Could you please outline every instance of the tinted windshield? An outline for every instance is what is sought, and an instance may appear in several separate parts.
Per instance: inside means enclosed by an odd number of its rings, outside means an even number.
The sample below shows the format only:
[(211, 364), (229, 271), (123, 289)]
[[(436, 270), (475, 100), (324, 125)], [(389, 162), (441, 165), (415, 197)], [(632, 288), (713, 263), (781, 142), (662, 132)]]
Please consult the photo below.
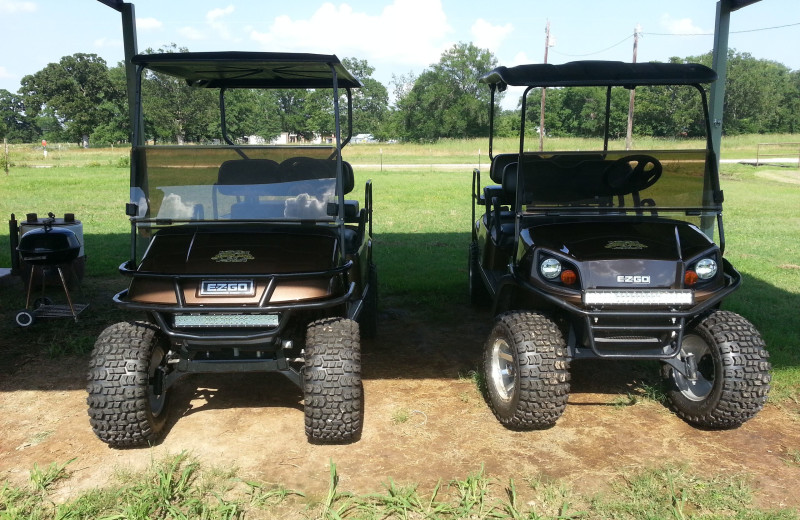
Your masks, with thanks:
[[(641, 208), (672, 209), (713, 209), (710, 185), (706, 180), (706, 157), (704, 151), (648, 150), (649, 151), (571, 152), (527, 153), (520, 156), (518, 184), (522, 187), (521, 202), (529, 211), (541, 208), (582, 209), (590, 208), (612, 210)], [(515, 180), (506, 176), (516, 174), (516, 162), (505, 168), (503, 184), (511, 189)]]
[(263, 147), (144, 146), (134, 151), (135, 175), (131, 190), (131, 201), (138, 205), (138, 217), (142, 219), (162, 219), (196, 221), (221, 220), (328, 220), (327, 203), (335, 201), (336, 187), (336, 171), (335, 148), (309, 146)]

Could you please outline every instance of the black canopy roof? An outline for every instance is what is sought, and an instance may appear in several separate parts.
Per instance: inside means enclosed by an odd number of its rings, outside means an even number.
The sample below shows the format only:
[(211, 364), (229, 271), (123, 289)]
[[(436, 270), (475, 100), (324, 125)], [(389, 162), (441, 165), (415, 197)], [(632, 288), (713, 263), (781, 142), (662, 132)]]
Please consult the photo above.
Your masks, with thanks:
[(333, 84), (331, 65), (335, 68), (339, 87), (350, 88), (362, 87), (360, 83), (341, 63), (335, 55), (298, 53), (232, 52), (197, 52), (185, 53), (141, 54), (132, 57), (133, 65), (141, 65), (151, 70), (184, 79), (191, 86), (213, 88), (332, 88)]
[(625, 86), (648, 85), (674, 85), (708, 83), (714, 81), (717, 77), (716, 73), (708, 67), (698, 64), (654, 63), (630, 63), (610, 61), (576, 61), (559, 65), (547, 64), (530, 64), (511, 67), (497, 67), (480, 78), (480, 82), (498, 86), (499, 90), (504, 90), (508, 86), (558, 87), (569, 86)]

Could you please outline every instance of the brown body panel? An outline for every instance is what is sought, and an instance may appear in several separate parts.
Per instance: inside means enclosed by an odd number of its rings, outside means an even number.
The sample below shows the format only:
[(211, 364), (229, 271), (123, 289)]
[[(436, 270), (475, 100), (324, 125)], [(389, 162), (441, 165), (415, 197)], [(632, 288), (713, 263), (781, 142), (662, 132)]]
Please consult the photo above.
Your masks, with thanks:
[[(259, 231), (251, 229), (221, 232), (217, 230), (188, 227), (184, 229), (169, 228), (157, 233), (138, 270), (138, 274), (185, 275), (198, 275), (207, 274), (219, 281), (252, 281), (254, 288), (251, 293), (239, 295), (201, 295), (202, 277), (183, 278), (177, 283), (185, 304), (193, 306), (212, 305), (258, 305), (267, 290), (272, 290), (264, 302), (269, 304), (318, 299), (332, 296), (339, 286), (328, 278), (282, 279), (270, 285), (271, 275), (325, 271), (334, 267), (338, 252), (338, 239), (325, 231), (290, 234), (279, 230)], [(138, 276), (132, 281), (129, 291), (129, 300), (141, 303), (177, 305), (176, 284), (172, 279)], [(222, 280), (218, 276), (231, 275)]]

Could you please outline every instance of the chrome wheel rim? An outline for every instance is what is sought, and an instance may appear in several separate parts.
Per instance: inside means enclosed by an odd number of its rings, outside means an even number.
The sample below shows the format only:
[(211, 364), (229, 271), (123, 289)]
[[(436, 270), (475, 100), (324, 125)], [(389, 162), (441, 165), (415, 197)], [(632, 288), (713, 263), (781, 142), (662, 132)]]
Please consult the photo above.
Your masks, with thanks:
[(507, 402), (511, 400), (515, 393), (517, 378), (517, 372), (512, 350), (508, 343), (502, 338), (497, 338), (492, 345), (491, 349), (490, 364), (490, 375), (491, 383), (501, 401)]
[(697, 365), (697, 379), (692, 381), (678, 371), (673, 369), (673, 378), (676, 385), (684, 397), (695, 402), (701, 401), (708, 397), (714, 387), (715, 375), (714, 363), (710, 346), (699, 336), (695, 334), (689, 334), (684, 337), (681, 347), (680, 357), (685, 360), (688, 355), (693, 355)]

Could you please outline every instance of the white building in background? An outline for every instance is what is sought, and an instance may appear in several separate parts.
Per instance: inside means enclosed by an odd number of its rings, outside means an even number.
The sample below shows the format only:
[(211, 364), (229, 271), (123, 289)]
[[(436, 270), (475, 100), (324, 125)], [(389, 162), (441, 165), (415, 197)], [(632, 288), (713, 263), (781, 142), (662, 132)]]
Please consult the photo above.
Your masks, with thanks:
[(363, 134), (358, 134), (351, 139), (354, 144), (369, 143), (373, 143), (377, 142), (373, 135), (368, 133), (361, 133)]
[(255, 135), (247, 136), (248, 144), (255, 145), (262, 145), (266, 144), (275, 145), (302, 144), (313, 144), (317, 145), (322, 144), (332, 144), (335, 138), (331, 135), (324, 135), (315, 134), (313, 139), (307, 141), (297, 134), (287, 132), (283, 132), (268, 142), (263, 137)]

